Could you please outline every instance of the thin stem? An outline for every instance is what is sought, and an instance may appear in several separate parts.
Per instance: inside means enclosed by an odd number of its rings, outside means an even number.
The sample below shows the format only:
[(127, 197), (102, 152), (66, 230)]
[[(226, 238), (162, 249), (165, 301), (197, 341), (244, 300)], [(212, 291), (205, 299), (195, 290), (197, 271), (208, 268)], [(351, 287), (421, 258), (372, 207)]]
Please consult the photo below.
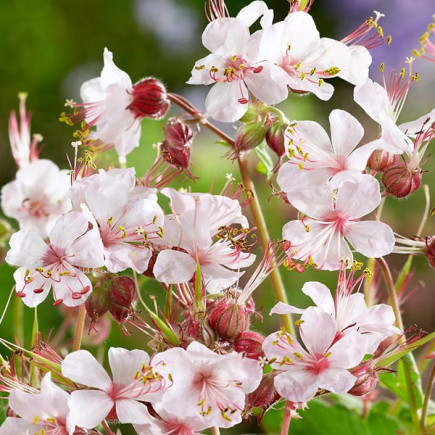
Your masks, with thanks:
[(423, 431), (426, 427), (427, 421), (427, 415), (429, 404), (432, 389), (434, 384), (435, 378), (435, 363), (432, 368), (431, 372), (426, 389), (425, 394), (420, 423), (420, 426)]
[(110, 428), (107, 422), (105, 421), (107, 420), (103, 420), (101, 424), (102, 424), (103, 427), (106, 432), (107, 435), (115, 435), (115, 434)]
[(282, 424), (281, 435), (287, 435), (289, 432), (290, 425), (291, 419), (291, 402), (287, 401), (286, 404), (284, 411), (283, 423)]
[(86, 317), (86, 313), (85, 304), (82, 304), (79, 308), (78, 312), (74, 338), (73, 343), (73, 351), (76, 351), (80, 349), (81, 345), (82, 336), (83, 336), (84, 325)]
[(22, 345), (24, 345), (24, 324), (23, 326), (24, 318), (24, 304), (20, 298), (17, 297), (13, 299), (14, 308), (13, 309), (13, 320), (14, 332), (16, 341)]
[[(396, 318), (396, 325), (403, 333), (403, 323), (400, 311), (399, 303), (393, 279), (389, 268), (385, 260), (381, 257), (376, 259), (381, 268), (386, 285), (390, 303)], [(411, 377), (410, 366), (405, 357), (402, 360), (404, 367), (405, 380), (409, 399), (410, 409), (415, 432), (417, 435), (419, 432), (419, 420), (417, 403), (413, 388), (413, 383)], [(402, 337), (399, 341), (403, 342), (406, 338)]]
[(423, 189), (425, 196), (425, 207), (424, 211), (423, 216), (416, 234), (418, 236), (420, 236), (423, 231), (429, 213), (430, 205), (430, 198), (429, 189), (428, 185), (423, 185)]
[(212, 427), (211, 430), (212, 435), (220, 435), (220, 432), (218, 427)]
[[(268, 249), (270, 239), (269, 236), (266, 224), (250, 174), (247, 161), (240, 157), (239, 156), (238, 161), (243, 183), (246, 189), (252, 193), (252, 198), (250, 205), (252, 213), (257, 229), (257, 231), (263, 250)], [(273, 269), (270, 275), (271, 280), (275, 295), (277, 301), (288, 304), (288, 301), (283, 282), (278, 268), (277, 267)], [(281, 316), (283, 324), (287, 330), (294, 336), (294, 331), (291, 314)]]

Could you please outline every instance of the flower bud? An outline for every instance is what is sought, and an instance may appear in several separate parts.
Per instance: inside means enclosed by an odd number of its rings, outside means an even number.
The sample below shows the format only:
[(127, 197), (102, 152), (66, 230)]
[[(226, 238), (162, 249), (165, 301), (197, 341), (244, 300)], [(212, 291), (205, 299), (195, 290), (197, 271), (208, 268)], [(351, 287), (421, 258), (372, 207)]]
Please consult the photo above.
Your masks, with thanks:
[(108, 290), (103, 287), (95, 286), (92, 292), (85, 302), (85, 306), (87, 313), (88, 317), (90, 318), (92, 323), (94, 323), (98, 321), (100, 317), (104, 315), (109, 309), (111, 303)]
[(227, 340), (231, 340), (240, 332), (247, 330), (250, 324), (250, 316), (242, 305), (237, 304), (234, 300), (228, 300), (224, 298), (217, 302), (211, 311), (208, 320), (211, 327), (220, 337)]
[(114, 318), (118, 323), (123, 323), (130, 317), (134, 310), (134, 306), (137, 300), (134, 283), (132, 279), (126, 276), (119, 276), (110, 282), (109, 288), (110, 306), (109, 311)]
[(268, 408), (274, 403), (280, 399), (280, 396), (277, 392), (274, 386), (274, 379), (278, 372), (272, 372), (270, 373), (264, 374), (262, 379), (259, 385), (255, 391), (251, 393), (246, 396), (246, 402), (248, 409), (250, 408), (257, 407)]
[(238, 130), (236, 139), (235, 144), (235, 148), (238, 153), (249, 150), (253, 149), (262, 143), (265, 138), (266, 132), (265, 128), (263, 125), (256, 122), (250, 122), (241, 125)]
[(239, 353), (245, 353), (246, 358), (257, 359), (264, 355), (262, 347), (264, 340), (264, 336), (261, 334), (253, 331), (247, 330), (248, 331), (243, 331), (237, 334), (235, 338), (233, 343), (235, 351)]
[(284, 134), (286, 130), (287, 126), (280, 122), (276, 121), (276, 122), (271, 123), (266, 132), (266, 143), (277, 155), (280, 158), (284, 156), (286, 151), (285, 146)]
[(419, 168), (413, 170), (409, 169), (406, 162), (402, 160), (398, 163), (388, 168), (383, 174), (382, 181), (388, 193), (398, 198), (403, 198), (415, 192), (420, 187), (422, 178), (421, 169)]
[(378, 376), (376, 371), (374, 368), (372, 363), (369, 361), (354, 369), (349, 371), (357, 378), (354, 385), (348, 392), (348, 394), (358, 396), (362, 396), (372, 392), (375, 388), (378, 380)]
[(400, 156), (396, 154), (392, 154), (386, 151), (380, 150), (375, 150), (370, 156), (368, 160), (367, 165), (371, 170), (378, 172), (383, 172), (392, 166), (400, 162)]
[(248, 108), (246, 112), (239, 121), (243, 123), (251, 122), (257, 120), (258, 117), (262, 110), (263, 106), (264, 105), (259, 102), (255, 103), (257, 104), (248, 103)]
[(172, 119), (163, 127), (164, 135), (164, 140), (161, 147), (163, 158), (170, 164), (181, 170), (189, 168), (190, 158), (190, 148), (194, 134), (194, 133), (190, 126), (177, 119)]
[(136, 118), (144, 118), (144, 117), (156, 119), (162, 118), (165, 115), (169, 108), (169, 103), (164, 85), (159, 80), (152, 78), (146, 78), (136, 83), (133, 87), (132, 93), (133, 101), (128, 108), (134, 114)]

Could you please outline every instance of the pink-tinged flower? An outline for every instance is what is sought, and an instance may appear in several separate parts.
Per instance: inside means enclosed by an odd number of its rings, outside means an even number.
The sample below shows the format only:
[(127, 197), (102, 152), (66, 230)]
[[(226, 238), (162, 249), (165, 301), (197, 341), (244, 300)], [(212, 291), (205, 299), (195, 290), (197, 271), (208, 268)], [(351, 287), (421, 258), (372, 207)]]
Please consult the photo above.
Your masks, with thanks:
[(241, 422), (241, 416), (245, 403), (245, 395), (255, 390), (261, 381), (263, 371), (257, 361), (245, 358), (235, 352), (222, 355), (213, 352), (198, 342), (192, 342), (186, 349), (174, 348), (156, 355), (153, 359), (162, 363), (164, 372), (170, 374), (173, 380), (173, 386), (165, 392), (162, 398), (162, 407), (168, 412), (189, 417), (199, 417), (206, 426), (230, 427)]
[(40, 391), (27, 392), (16, 389), (11, 391), (9, 398), (9, 407), (20, 417), (8, 417), (0, 428), (0, 435), (33, 434), (39, 434), (68, 435), (84, 433), (75, 426), (70, 417), (69, 412), (68, 402), (70, 395), (51, 381), (51, 374), (49, 371), (44, 377), (41, 382)]
[(292, 205), (306, 215), (302, 219), (289, 222), (283, 227), (283, 239), (290, 242), (289, 256), (295, 259), (316, 264), (319, 269), (338, 270), (342, 260), (348, 260), (351, 265), (353, 256), (346, 240), (353, 246), (354, 250), (370, 258), (375, 258), (389, 254), (392, 250), (395, 242), (394, 236), (390, 227), (382, 222), (372, 221), (360, 221), (359, 219), (372, 211), (379, 205), (381, 198), (379, 188), (379, 184), (375, 178), (369, 175), (362, 175), (358, 183), (346, 182), (338, 189), (338, 194), (334, 194), (325, 186), (314, 187), (290, 194), (288, 199)]
[(374, 10), (375, 18), (371, 17), (365, 21), (356, 29), (350, 34), (340, 41), (349, 46), (351, 57), (349, 68), (342, 73), (340, 77), (349, 82), (355, 85), (362, 84), (368, 79), (369, 73), (369, 67), (373, 61), (369, 51), (377, 47), (385, 44), (390, 45), (392, 38), (389, 36), (385, 37), (382, 27), (378, 23), (379, 19), (385, 15)]
[(82, 104), (68, 103), (77, 111), (72, 115), (63, 114), (62, 120), (71, 123), (85, 119), (87, 129), (95, 126), (97, 131), (93, 131), (85, 138), (95, 141), (94, 146), (98, 145), (115, 148), (119, 156), (120, 162), (126, 162), (125, 156), (139, 145), (141, 130), (141, 121), (144, 117), (157, 118), (163, 117), (169, 107), (165, 89), (161, 83), (153, 78), (145, 79), (133, 85), (129, 76), (115, 65), (113, 61), (113, 54), (105, 47), (104, 54), (104, 67), (99, 77), (86, 81), (81, 88)]
[(25, 101), (26, 103), (27, 93), (19, 93), (20, 105), (19, 112), (20, 116), (20, 120), (18, 124), (15, 112), (11, 112), (9, 120), (9, 139), (13, 157), (17, 165), (21, 168), (38, 159), (39, 153), (37, 146), (42, 139), (42, 136), (35, 134), (32, 139), (30, 133), (31, 115), (26, 112)]
[(69, 354), (62, 363), (62, 374), (73, 381), (82, 385), (93, 388), (73, 391), (69, 404), (71, 412), (71, 420), (76, 424), (87, 429), (91, 429), (98, 425), (114, 408), (118, 420), (122, 423), (148, 423), (151, 419), (146, 406), (143, 402), (153, 402), (159, 400), (163, 391), (171, 385), (157, 370), (159, 364), (150, 363), (149, 355), (144, 351), (140, 350), (129, 351), (122, 348), (110, 348), (108, 353), (113, 379), (112, 381), (103, 367), (88, 351), (80, 350)]
[[(6, 260), (9, 264), (21, 267), (14, 274), (17, 296), (21, 297), (26, 305), (34, 307), (41, 303), (47, 297), (49, 290), (53, 288), (54, 305), (62, 303), (68, 306), (77, 306), (83, 304), (92, 290), (92, 283), (80, 268), (98, 268), (104, 266), (103, 247), (95, 222), (90, 222), (83, 213), (72, 211), (60, 217), (51, 231), (49, 237), (49, 243), (44, 242), (36, 232), (31, 230), (21, 230), (11, 236), (10, 243), (11, 249), (7, 252)], [(91, 223), (93, 225), (92, 229), (88, 230)]]
[[(261, 32), (250, 35), (249, 28), (261, 15), (266, 16), (269, 22), (270, 14), (265, 3), (261, 1), (255, 1), (240, 11), (236, 18), (226, 17), (219, 17), (209, 23), (202, 36), (203, 45), (212, 53), (197, 61), (192, 71), (192, 75), (187, 83), (192, 84), (214, 85), (208, 94), (205, 104), (207, 113), (217, 120), (227, 122), (232, 122), (241, 118), (247, 110), (250, 91), (255, 97), (268, 104), (276, 104), (284, 100), (287, 96), (286, 84), (282, 81), (283, 75), (279, 68), (272, 63), (266, 62), (258, 50)], [(266, 24), (264, 19), (261, 24)]]
[(332, 96), (334, 89), (332, 85), (323, 82), (327, 79), (339, 75), (349, 67), (351, 57), (349, 48), (342, 43), (328, 38), (321, 38), (313, 20), (311, 16), (304, 12), (295, 12), (288, 15), (286, 19), (264, 29), (260, 45), (260, 52), (267, 60), (279, 66), (281, 70), (281, 74), (275, 78), (280, 79), (284, 78), (284, 83), (292, 90), (298, 93), (313, 93), (322, 100), (327, 100)]
[(269, 335), (264, 341), (263, 348), (273, 368), (283, 372), (275, 376), (274, 385), (279, 394), (286, 399), (295, 402), (306, 402), (315, 396), (319, 388), (336, 393), (344, 393), (353, 387), (356, 379), (348, 370), (358, 365), (364, 356), (366, 347), (364, 338), (354, 330), (339, 339), (336, 339), (338, 330), (337, 324), (331, 315), (316, 307), (309, 307), (301, 317), (300, 335), (305, 348), (284, 330)]
[(149, 424), (143, 425), (134, 425), (136, 432), (140, 435), (199, 435), (204, 430), (211, 426), (204, 422), (202, 417), (196, 415), (192, 416), (188, 416), (178, 413), (174, 414), (167, 411), (161, 403), (153, 404), (153, 408), (157, 413), (159, 418), (152, 418)]
[(35, 160), (17, 171), (15, 180), (3, 186), (1, 193), (1, 207), (6, 215), (19, 221), (20, 229), (37, 231), (41, 237), (46, 238), (59, 217), (71, 209), (71, 204), (67, 194), (71, 184), (66, 170), (61, 170), (52, 162), (48, 160)]
[(287, 130), (285, 140), (289, 161), (280, 168), (277, 181), (281, 188), (289, 194), (292, 190), (300, 188), (301, 178), (311, 185), (322, 185), (330, 180), (332, 188), (339, 187), (343, 182), (357, 179), (366, 167), (367, 161), (371, 154), (380, 144), (375, 141), (355, 149), (364, 134), (363, 127), (353, 116), (342, 110), (333, 110), (329, 116), (331, 132), (331, 141), (325, 131), (318, 123), (311, 121), (302, 121), (293, 123)]
[(156, 190), (139, 186), (135, 187), (134, 169), (117, 169), (106, 172), (102, 171), (98, 174), (80, 181), (77, 187), (73, 185), (74, 192), (73, 197), (76, 206), (78, 201), (83, 201), (88, 207), (97, 222), (104, 250), (105, 265), (109, 271), (116, 273), (131, 268), (142, 274), (148, 267), (148, 262), (151, 257), (153, 240), (160, 238), (163, 221), (163, 212), (157, 203)]
[[(407, 134), (403, 132), (402, 126), (397, 126), (396, 123), (405, 102), (408, 91), (413, 81), (418, 80), (418, 74), (412, 75), (410, 70), (409, 75), (405, 78), (405, 69), (402, 69), (400, 74), (391, 73), (388, 84), (384, 77), (384, 87), (378, 84), (369, 79), (364, 83), (357, 86), (354, 91), (354, 99), (357, 104), (360, 105), (369, 116), (380, 125), (382, 132), (380, 138), (382, 145), (382, 149), (396, 154), (400, 154), (410, 148), (410, 141)], [(408, 130), (414, 130), (415, 123), (408, 123)], [(412, 62), (408, 61), (410, 67)]]
[[(318, 308), (331, 315), (337, 324), (337, 339), (342, 337), (352, 331), (358, 332), (366, 342), (366, 353), (373, 354), (382, 340), (392, 335), (402, 333), (394, 326), (395, 320), (394, 312), (390, 306), (385, 304), (378, 304), (368, 308), (366, 304), (362, 293), (352, 293), (355, 287), (361, 284), (364, 275), (354, 281), (354, 272), (353, 268), (347, 278), (345, 269), (341, 267), (338, 284), (334, 299), (331, 294), (330, 290), (323, 284), (319, 282), (308, 282), (303, 285), (302, 292), (311, 298)], [(271, 311), (271, 314), (285, 314), (292, 313), (303, 314), (306, 310), (302, 309), (279, 302)]]
[[(169, 195), (174, 205), (174, 210), (186, 210), (181, 213), (165, 217), (164, 231), (161, 243), (173, 249), (166, 249), (161, 251), (158, 256), (153, 271), (156, 279), (167, 284), (187, 282), (192, 278), (199, 263), (202, 278), (208, 292), (214, 293), (229, 287), (235, 283), (244, 272), (240, 272), (240, 268), (249, 267), (255, 260), (255, 255), (243, 251), (245, 234), (233, 235), (231, 231), (214, 243), (213, 239), (222, 224), (238, 221), (244, 222), (244, 217), (238, 214), (238, 210), (232, 202), (238, 202), (220, 197), (215, 198), (211, 195), (184, 196), (177, 194), (172, 190), (166, 190), (165, 194)], [(223, 209), (219, 210), (216, 206), (220, 204), (229, 205), (229, 211), (233, 211), (232, 215), (223, 216)]]

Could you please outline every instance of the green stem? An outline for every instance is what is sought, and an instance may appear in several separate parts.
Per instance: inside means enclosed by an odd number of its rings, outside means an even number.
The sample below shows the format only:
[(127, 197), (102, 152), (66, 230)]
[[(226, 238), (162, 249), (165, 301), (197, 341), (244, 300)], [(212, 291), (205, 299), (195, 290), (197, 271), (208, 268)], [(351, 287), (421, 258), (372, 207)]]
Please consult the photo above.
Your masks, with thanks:
[[(393, 279), (389, 268), (385, 260), (381, 257), (376, 259), (381, 268), (389, 297), (389, 301), (396, 318), (396, 325), (403, 333), (403, 323), (401, 315), (399, 303)], [(419, 432), (419, 420), (417, 403), (413, 388), (413, 383), (411, 377), (411, 373), (410, 362), (406, 358), (402, 358), (404, 369), (406, 385), (409, 399), (410, 409), (415, 432), (417, 435)], [(399, 341), (404, 342), (406, 338), (402, 337)]]
[[(264, 250), (268, 249), (270, 240), (266, 224), (250, 174), (247, 161), (239, 156), (238, 161), (243, 183), (246, 189), (252, 193), (252, 198), (250, 204), (252, 213), (257, 229), (257, 231), (261, 245)], [(270, 276), (276, 300), (288, 304), (288, 301), (283, 282), (278, 268), (276, 266), (273, 270)], [(283, 324), (287, 331), (294, 335), (294, 331), (291, 314), (281, 316)]]
[(427, 420), (427, 415), (430, 399), (432, 389), (435, 379), (435, 364), (434, 364), (428, 381), (425, 393), (424, 401), (422, 409), (422, 413), (420, 422), (420, 426), (423, 432), (426, 427), (427, 423), (426, 418)]
[(75, 351), (79, 350), (81, 346), (81, 342), (83, 335), (84, 325), (86, 317), (86, 313), (85, 304), (82, 304), (79, 308), (74, 338), (73, 345), (73, 351)]
[[(32, 349), (37, 345), (39, 338), (39, 327), (37, 307), (35, 307), (34, 310), (34, 319), (32, 333)], [(31, 385), (36, 388), (40, 387), (39, 386), (38, 370), (33, 361), (32, 361), (30, 365), (30, 367)]]
[(14, 309), (13, 307), (13, 325), (15, 338), (16, 342), (24, 346), (24, 324), (23, 326), (24, 318), (24, 305), (22, 301), (19, 297), (15, 297), (13, 300)]

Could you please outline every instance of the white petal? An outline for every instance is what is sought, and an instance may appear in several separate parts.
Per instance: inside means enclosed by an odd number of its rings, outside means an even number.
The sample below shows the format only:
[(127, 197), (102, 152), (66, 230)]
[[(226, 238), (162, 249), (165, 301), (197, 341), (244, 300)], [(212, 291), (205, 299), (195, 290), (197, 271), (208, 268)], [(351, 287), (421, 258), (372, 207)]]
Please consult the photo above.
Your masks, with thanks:
[(220, 68), (216, 65), (222, 63), (223, 59), (221, 56), (217, 56), (214, 54), (209, 54), (209, 55), (197, 61), (192, 69), (190, 78), (187, 82), (187, 84), (197, 85), (201, 84), (204, 85), (208, 85), (214, 83), (214, 81), (210, 73), (210, 68), (213, 66)]
[(279, 302), (271, 309), (270, 314), (294, 314), (292, 313), (298, 314), (302, 314), (306, 310), (304, 309), (300, 309), (291, 305), (280, 302)]
[(123, 399), (116, 401), (116, 409), (118, 418), (121, 423), (130, 423), (139, 424), (148, 423), (151, 418), (147, 409), (146, 405), (135, 400)]
[(328, 359), (332, 367), (348, 369), (356, 366), (361, 362), (366, 352), (366, 342), (364, 337), (356, 331), (350, 331), (337, 341), (329, 350), (330, 354)]
[(415, 138), (421, 131), (426, 129), (435, 122), (435, 108), (431, 112), (418, 118), (416, 120), (401, 124), (399, 127), (401, 131), (402, 131), (409, 137)]
[(306, 402), (313, 398), (318, 389), (318, 377), (306, 371), (301, 368), (299, 371), (284, 372), (276, 376), (274, 380), (274, 384), (277, 391), (281, 396), (288, 400), (295, 402)]
[(244, 98), (248, 99), (248, 93), (245, 84), (241, 81), (236, 79), (231, 82), (218, 82), (212, 87), (207, 96), (205, 104), (207, 113), (215, 119), (224, 122), (233, 122), (241, 118), (247, 110), (248, 105), (244, 103), (240, 103), (239, 99)]
[(240, 10), (236, 17), (239, 20), (246, 26), (249, 27), (259, 18), (266, 13), (269, 9), (264, 1), (255, 0), (251, 2), (248, 6), (246, 6)]
[(113, 400), (103, 391), (93, 390), (78, 390), (72, 392), (69, 404), (70, 408), (70, 417), (72, 422), (77, 426), (88, 429), (93, 429), (108, 415), (114, 404)]
[(108, 375), (102, 366), (91, 353), (85, 350), (79, 350), (67, 355), (62, 363), (62, 374), (73, 381), (83, 385), (100, 389), (107, 391), (111, 388), (112, 382)]
[(11, 249), (7, 253), (5, 261), (9, 264), (17, 266), (22, 266), (30, 269), (40, 267), (44, 265), (44, 258), (49, 249), (46, 243), (42, 239), (40, 235), (36, 232), (31, 230), (21, 230), (11, 235), (10, 244)]
[(129, 90), (132, 88), (132, 83), (130, 78), (127, 73), (123, 71), (116, 66), (113, 61), (113, 53), (106, 48), (105, 47), (103, 56), (104, 60), (104, 65), (103, 69), (101, 73), (101, 85), (106, 88), (107, 86), (115, 84), (120, 85)]
[(149, 363), (149, 355), (144, 351), (135, 349), (130, 351), (123, 348), (117, 348), (111, 347), (108, 353), (109, 363), (111, 368), (113, 380), (116, 384), (128, 386), (135, 381), (135, 376), (139, 370), (139, 373), (143, 365)]
[(287, 45), (291, 46), (290, 51), (290, 55), (295, 59), (301, 60), (306, 58), (308, 54), (313, 52), (313, 48), (317, 47), (320, 40), (320, 36), (313, 19), (310, 15), (304, 12), (295, 12), (288, 15), (284, 22), (287, 41), (286, 40)]
[[(22, 267), (15, 271), (13, 276), (16, 284), (16, 292), (25, 292), (25, 297), (22, 298), (25, 304), (30, 307), (35, 307), (45, 300), (50, 290), (51, 286), (51, 280), (45, 278), (41, 275), (39, 273), (35, 273), (32, 277), (32, 282), (25, 284), (25, 281), (27, 269), (26, 267)], [(43, 291), (39, 292), (42, 287)], [(35, 294), (34, 290), (38, 290)]]
[(331, 139), (335, 154), (339, 156), (347, 157), (351, 153), (361, 140), (364, 134), (364, 129), (357, 119), (345, 111), (336, 109), (332, 111), (329, 117), (331, 128)]
[(348, 391), (352, 388), (356, 381), (356, 377), (352, 375), (349, 371), (339, 368), (330, 368), (320, 374), (319, 379), (319, 387), (320, 387), (337, 394), (344, 393)]
[(379, 123), (386, 117), (392, 117), (392, 108), (386, 91), (383, 87), (369, 79), (365, 83), (356, 87), (354, 91), (354, 99), (357, 104), (361, 106), (372, 119)]
[(187, 282), (191, 279), (196, 269), (196, 261), (188, 254), (180, 251), (170, 250), (165, 250), (160, 252), (155, 263), (153, 271), (156, 279), (161, 282), (165, 282), (167, 284)]
[(345, 80), (355, 85), (363, 84), (367, 81), (369, 74), (369, 67), (372, 62), (372, 57), (370, 53), (364, 46), (359, 45), (355, 45), (349, 47), (351, 57), (349, 67), (345, 70), (340, 73), (340, 77)]
[(345, 236), (352, 245), (354, 249), (369, 258), (377, 258), (389, 254), (393, 249), (395, 242), (395, 238), (392, 229), (385, 223), (374, 221), (360, 221), (352, 224), (352, 225), (349, 231)]
[(319, 282), (310, 281), (312, 282), (307, 282), (303, 285), (302, 290), (303, 293), (310, 297), (315, 304), (324, 311), (329, 314), (334, 315), (335, 313), (334, 299), (333, 298), (331, 292), (327, 286)]
[(243, 53), (246, 45), (250, 36), (248, 27), (240, 20), (233, 18), (219, 18), (209, 23), (203, 33), (202, 38), (202, 43), (210, 52), (228, 57), (241, 54)]

